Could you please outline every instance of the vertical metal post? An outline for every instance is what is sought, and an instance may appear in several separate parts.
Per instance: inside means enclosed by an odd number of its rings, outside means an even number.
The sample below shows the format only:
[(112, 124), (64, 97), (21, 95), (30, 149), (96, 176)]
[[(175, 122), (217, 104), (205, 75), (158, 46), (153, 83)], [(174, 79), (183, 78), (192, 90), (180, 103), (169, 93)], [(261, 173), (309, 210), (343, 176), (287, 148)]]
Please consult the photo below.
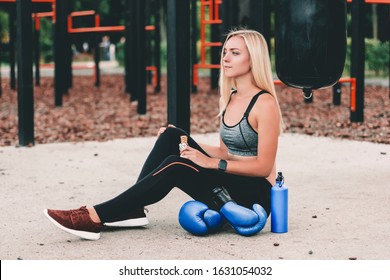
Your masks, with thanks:
[[(211, 42), (219, 42), (221, 41), (220, 34), (220, 25), (212, 24), (211, 27)], [(211, 64), (219, 64), (220, 62), (220, 48), (218, 47), (211, 47)], [(219, 69), (211, 69), (211, 79), (210, 77), (211, 83), (211, 89), (216, 89), (218, 86)], [(215, 0), (213, 0), (212, 3), (212, 7), (218, 7), (219, 10), (219, 5), (214, 4)], [(215, 10), (213, 14), (217, 13), (216, 12)]]
[(333, 87), (333, 105), (341, 105), (341, 85), (338, 81)]
[(34, 51), (35, 57), (34, 55), (35, 61), (35, 85), (38, 86), (40, 85), (40, 33), (39, 26), (37, 22), (38, 21), (39, 23), (39, 19), (36, 19), (35, 21), (34, 36)]
[(100, 69), (99, 65), (100, 61), (100, 48), (99, 46), (100, 42), (100, 38), (99, 33), (95, 33), (94, 36), (94, 55), (95, 73), (95, 85), (96, 87), (100, 87)]
[(364, 32), (365, 27), (364, 24), (364, 18), (365, 14), (364, 12), (365, 4), (365, 0), (353, 0), (352, 3), (352, 35), (351, 58), (351, 76), (356, 78), (356, 108), (355, 112), (351, 112), (350, 116), (351, 122), (364, 122), (364, 73), (365, 53)]
[[(154, 39), (154, 36), (152, 36), (152, 32), (154, 33), (154, 31), (147, 31), (145, 33), (145, 54), (146, 62), (145, 62), (147, 66), (152, 66), (153, 64), (152, 40)], [(152, 22), (153, 13), (152, 9), (154, 0), (150, 0), (145, 2), (145, 26), (148, 25), (152, 25), (153, 20)], [(151, 84), (152, 82), (152, 71), (146, 71), (147, 79), (147, 84)]]
[(226, 34), (231, 28), (233, 26), (232, 19), (231, 11), (232, 7), (232, 0), (223, 0), (221, 6), (221, 10), (222, 26), (221, 30), (222, 34)]
[(129, 94), (131, 93), (130, 86), (131, 88), (130, 77), (130, 66), (131, 68), (130, 60), (132, 56), (131, 55), (131, 49), (132, 45), (130, 42), (131, 38), (132, 38), (131, 34), (133, 26), (132, 25), (132, 4), (134, 0), (126, 0), (125, 3), (125, 30), (124, 35), (125, 39), (124, 48), (124, 65), (125, 73), (124, 77), (125, 83), (125, 92)]
[(66, 91), (66, 85), (64, 77), (67, 75), (65, 70), (66, 64), (66, 60), (64, 54), (66, 52), (65, 43), (65, 39), (67, 32), (67, 22), (66, 11), (64, 1), (56, 1), (56, 19), (54, 29), (54, 64), (55, 62), (54, 70), (54, 76), (55, 106), (58, 107), (62, 106), (62, 99), (63, 95)]
[(10, 86), (12, 90), (16, 90), (16, 81), (15, 60), (15, 52), (16, 32), (16, 27), (15, 23), (16, 13), (16, 8), (12, 5), (9, 10), (9, 34), (10, 38), (9, 39), (9, 49), (10, 69)]
[(197, 0), (191, 0), (191, 65), (190, 76), (191, 86), (192, 86), (191, 90), (192, 94), (197, 92), (197, 86), (193, 84), (194, 74), (193, 67), (195, 63), (196, 65), (198, 61), (197, 54), (197, 44), (198, 34), (197, 13)]
[(249, 27), (261, 33), (263, 33), (264, 27), (264, 13), (265, 15), (264, 6), (264, 0), (250, 0), (249, 7), (250, 26)]
[(145, 0), (136, 0), (136, 23), (136, 42), (135, 40), (136, 48), (136, 57), (135, 90), (138, 100), (137, 114), (146, 114), (146, 56), (145, 49), (146, 45), (145, 18)]
[(178, 1), (174, 0), (168, 0), (168, 28), (167, 32), (168, 50), (167, 49), (168, 57), (167, 71), (168, 77), (168, 122), (182, 128), (189, 133), (190, 129), (190, 58), (190, 0), (182, 0)]
[(161, 91), (161, 54), (160, 56), (161, 50), (161, 38), (160, 17), (160, 10), (161, 6), (160, 4), (160, 0), (155, 0), (154, 3), (154, 18), (155, 32), (154, 30), (155, 37), (154, 52), (156, 71), (155, 75), (157, 76), (157, 84), (155, 88), (156, 93)]
[[(73, 82), (72, 67), (73, 53), (71, 39), (71, 34), (67, 32), (67, 27), (64, 29), (66, 30), (65, 34), (66, 34), (66, 81), (66, 91), (68, 91), (68, 89), (72, 88)], [(66, 2), (65, 0), (66, 6), (66, 20), (68, 16), (73, 10), (73, 0), (67, 0)]]
[(31, 1), (17, 0), (16, 3), (17, 27), (17, 61), (18, 65), (17, 69), (18, 73), (18, 127), (19, 145), (24, 146), (34, 145), (34, 102), (33, 83), (32, 60), (32, 48), (30, 47), (32, 40), (32, 5)]
[(266, 39), (269, 50), (269, 54), (271, 55), (271, 5), (270, 1), (265, 0), (262, 4), (262, 7), (264, 11), (263, 14), (263, 27), (262, 34), (265, 38)]

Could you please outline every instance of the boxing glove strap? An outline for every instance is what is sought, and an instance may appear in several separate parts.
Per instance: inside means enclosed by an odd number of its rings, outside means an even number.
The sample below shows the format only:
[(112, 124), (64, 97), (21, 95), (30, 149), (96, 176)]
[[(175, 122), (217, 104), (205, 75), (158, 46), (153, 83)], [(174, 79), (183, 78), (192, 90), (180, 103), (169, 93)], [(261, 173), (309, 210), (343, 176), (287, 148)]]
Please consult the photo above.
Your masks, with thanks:
[(234, 202), (232, 198), (230, 196), (228, 192), (224, 187), (220, 186), (212, 189), (212, 198), (214, 202), (218, 208), (218, 210), (224, 205), (228, 202), (232, 201)]

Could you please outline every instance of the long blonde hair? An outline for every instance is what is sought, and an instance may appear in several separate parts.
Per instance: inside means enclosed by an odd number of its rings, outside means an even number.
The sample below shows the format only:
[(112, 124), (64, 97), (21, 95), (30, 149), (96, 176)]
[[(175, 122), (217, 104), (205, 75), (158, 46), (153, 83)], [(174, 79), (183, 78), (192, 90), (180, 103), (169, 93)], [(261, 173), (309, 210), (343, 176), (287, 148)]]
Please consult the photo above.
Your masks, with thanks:
[(229, 39), (235, 36), (239, 36), (243, 38), (249, 53), (251, 64), (251, 69), (252, 79), (255, 85), (259, 88), (267, 91), (274, 97), (277, 104), (280, 116), (280, 132), (282, 132), (284, 124), (283, 125), (282, 115), (275, 89), (267, 43), (264, 37), (258, 32), (254, 30), (242, 29), (234, 30), (229, 33), (226, 38), (222, 48), (220, 64), (219, 89), (221, 97), (220, 104), (221, 105), (219, 114), (220, 116), (226, 107), (229, 100), (232, 88), (236, 88), (236, 83), (235, 79), (226, 77), (224, 74), (223, 65), (223, 54), (226, 43)]

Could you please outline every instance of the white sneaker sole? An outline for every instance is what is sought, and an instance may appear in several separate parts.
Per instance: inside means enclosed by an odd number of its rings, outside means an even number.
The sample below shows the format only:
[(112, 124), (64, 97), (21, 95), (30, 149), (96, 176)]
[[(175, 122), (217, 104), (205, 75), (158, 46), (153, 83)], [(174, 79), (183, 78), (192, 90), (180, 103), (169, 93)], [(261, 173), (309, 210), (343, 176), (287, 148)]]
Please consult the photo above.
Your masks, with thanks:
[(121, 221), (114, 222), (110, 222), (104, 223), (105, 226), (110, 227), (136, 227), (145, 226), (149, 224), (148, 218), (147, 217), (143, 217), (143, 218), (130, 219)]
[(46, 209), (44, 209), (44, 213), (47, 218), (55, 225), (59, 228), (67, 232), (82, 238), (84, 239), (93, 240), (98, 240), (100, 237), (100, 233), (95, 233), (91, 232), (81, 231), (70, 229), (63, 226), (55, 220), (48, 214), (48, 210)]

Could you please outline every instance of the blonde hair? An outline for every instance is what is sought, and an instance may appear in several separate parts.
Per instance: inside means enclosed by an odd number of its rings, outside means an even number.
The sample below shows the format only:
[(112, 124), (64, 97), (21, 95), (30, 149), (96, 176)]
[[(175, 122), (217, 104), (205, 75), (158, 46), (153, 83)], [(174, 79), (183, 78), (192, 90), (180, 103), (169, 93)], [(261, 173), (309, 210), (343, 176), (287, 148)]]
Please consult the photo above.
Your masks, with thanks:
[(219, 89), (221, 97), (220, 103), (221, 105), (219, 116), (226, 107), (230, 97), (232, 88), (236, 88), (236, 82), (233, 78), (229, 78), (224, 75), (223, 66), (223, 54), (227, 41), (234, 36), (239, 36), (244, 39), (250, 58), (252, 78), (255, 85), (259, 88), (267, 91), (275, 98), (280, 116), (280, 132), (282, 132), (284, 126), (282, 118), (282, 115), (275, 89), (267, 43), (264, 37), (258, 32), (254, 30), (242, 29), (234, 30), (228, 33), (222, 48), (220, 64)]

